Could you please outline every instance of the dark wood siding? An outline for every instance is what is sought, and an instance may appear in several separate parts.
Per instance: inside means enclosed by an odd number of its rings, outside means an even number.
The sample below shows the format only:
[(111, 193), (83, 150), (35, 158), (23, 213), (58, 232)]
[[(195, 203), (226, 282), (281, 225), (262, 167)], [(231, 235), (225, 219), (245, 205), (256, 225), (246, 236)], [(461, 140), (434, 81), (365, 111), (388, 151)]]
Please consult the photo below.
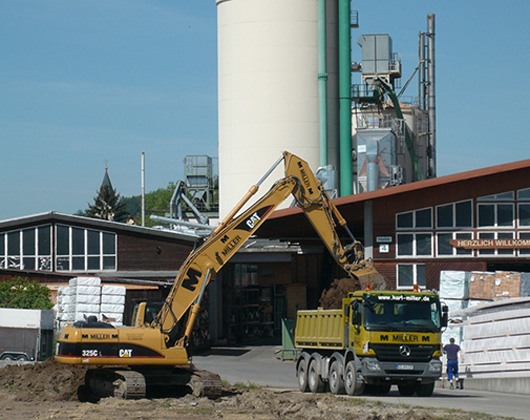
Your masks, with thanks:
[(129, 235), (123, 233), (118, 235), (118, 270), (123, 271), (146, 270), (177, 270), (182, 264), (193, 248), (193, 243), (174, 240), (157, 239), (147, 238), (143, 236)]

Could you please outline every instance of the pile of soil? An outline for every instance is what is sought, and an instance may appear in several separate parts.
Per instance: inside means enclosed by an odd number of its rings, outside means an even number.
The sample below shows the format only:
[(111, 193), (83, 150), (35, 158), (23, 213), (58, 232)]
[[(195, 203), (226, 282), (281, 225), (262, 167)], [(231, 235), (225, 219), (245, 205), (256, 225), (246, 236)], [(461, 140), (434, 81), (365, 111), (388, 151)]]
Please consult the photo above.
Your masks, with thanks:
[(77, 400), (77, 388), (83, 383), (85, 374), (87, 367), (82, 366), (59, 364), (54, 358), (50, 358), (41, 363), (6, 366), (0, 370), (0, 388), (4, 389), (8, 389), (16, 391), (16, 399), (22, 401), (32, 401), (36, 400), (49, 401), (60, 401)]
[(348, 292), (352, 292), (360, 289), (360, 285), (358, 280), (351, 278), (334, 279), (330, 288), (323, 291), (320, 298), (319, 302), (319, 306), (325, 309), (342, 309), (342, 299), (348, 296)]

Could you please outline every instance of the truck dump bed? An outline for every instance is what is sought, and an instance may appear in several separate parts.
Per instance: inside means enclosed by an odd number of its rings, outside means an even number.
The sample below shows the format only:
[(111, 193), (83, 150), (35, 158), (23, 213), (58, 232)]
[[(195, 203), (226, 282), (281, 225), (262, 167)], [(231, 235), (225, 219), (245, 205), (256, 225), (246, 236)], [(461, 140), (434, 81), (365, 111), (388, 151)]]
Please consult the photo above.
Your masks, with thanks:
[(330, 310), (319, 309), (315, 310), (299, 310), (297, 314), (297, 320), (295, 330), (295, 346), (298, 348), (340, 350), (345, 349), (344, 336), (345, 338), (345, 329), (347, 325), (342, 309), (334, 309)]

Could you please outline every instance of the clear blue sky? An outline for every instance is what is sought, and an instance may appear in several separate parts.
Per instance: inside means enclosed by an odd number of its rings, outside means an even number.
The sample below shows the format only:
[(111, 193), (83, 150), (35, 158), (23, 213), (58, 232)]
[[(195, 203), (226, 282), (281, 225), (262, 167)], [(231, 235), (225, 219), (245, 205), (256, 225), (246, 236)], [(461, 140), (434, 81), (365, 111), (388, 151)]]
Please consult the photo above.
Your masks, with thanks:
[[(217, 69), (216, 8), (214, 0), (115, 0), (111, 1), (35, 0), (0, 0), (0, 197), (0, 220), (48, 211), (74, 213), (91, 203), (102, 181), (106, 160), (113, 185), (123, 197), (141, 193), (140, 161), (141, 151), (146, 153), (146, 190), (151, 191), (183, 177), (183, 157), (192, 154), (217, 155)], [(530, 119), (527, 94), (530, 90), (529, 22), (530, 4), (527, 0), (469, 0), (458, 2), (419, 0), (353, 0), (351, 8), (359, 11), (360, 26), (352, 35), (353, 61), (359, 60), (358, 36), (364, 33), (389, 33), (393, 39), (394, 51), (401, 53), (404, 84), (417, 64), (418, 32), (427, 30), (427, 13), (436, 14), (438, 174), (442, 175), (529, 158)], [(405, 95), (416, 96), (417, 89), (414, 81)]]

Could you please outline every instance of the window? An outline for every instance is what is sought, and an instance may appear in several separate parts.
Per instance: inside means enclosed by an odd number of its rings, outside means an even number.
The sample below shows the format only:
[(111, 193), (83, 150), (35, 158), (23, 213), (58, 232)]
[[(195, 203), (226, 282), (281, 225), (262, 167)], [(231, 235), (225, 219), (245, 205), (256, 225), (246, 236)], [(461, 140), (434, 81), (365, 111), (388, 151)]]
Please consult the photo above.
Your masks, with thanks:
[(421, 229), (432, 228), (432, 208), (426, 208), (408, 212), (402, 213), (398, 213), (396, 217), (396, 225), (398, 229)]
[(530, 227), (530, 203), (528, 204), (519, 204), (518, 207), (518, 222), (520, 227)]
[(441, 229), (458, 228), (471, 228), (473, 224), (472, 209), (472, 200), (465, 201), (442, 205), (436, 207), (436, 227)]
[(397, 233), (397, 256), (419, 256), (428, 257), (432, 256), (432, 233)]
[[(530, 232), (520, 232), (519, 235), (519, 239), (526, 240), (530, 240)], [(530, 248), (522, 248), (520, 249), (519, 250), (519, 255), (530, 255)]]
[(8, 232), (0, 235), (0, 268), (51, 271), (51, 237), (50, 239), (51, 226), (41, 226)]
[(398, 289), (410, 289), (416, 284), (424, 289), (426, 286), (426, 282), (425, 265), (421, 264), (397, 264), (397, 285)]
[(478, 203), (478, 227), (514, 227), (514, 204), (486, 204)]
[(518, 200), (521, 201), (530, 201), (530, 188), (525, 188), (527, 189), (518, 190), (517, 195)]
[(87, 271), (116, 270), (116, 235), (112, 233), (103, 232), (96, 230), (58, 225), (56, 230), (57, 242), (57, 252), (56, 261), (57, 271)]
[(450, 241), (455, 240), (463, 240), (472, 239), (473, 236), (471, 232), (454, 232), (450, 233), (439, 233), (436, 235), (437, 247), (437, 256), (469, 256), (473, 255), (473, 251), (469, 249), (455, 247), (451, 245)]
[(492, 249), (479, 249), (478, 254), (482, 256), (482, 255), (503, 256), (514, 256), (516, 251), (512, 248), (507, 248), (502, 246), (502, 240), (513, 239), (514, 237), (513, 232), (479, 232), (478, 237), (480, 239), (488, 239), (493, 241)]

